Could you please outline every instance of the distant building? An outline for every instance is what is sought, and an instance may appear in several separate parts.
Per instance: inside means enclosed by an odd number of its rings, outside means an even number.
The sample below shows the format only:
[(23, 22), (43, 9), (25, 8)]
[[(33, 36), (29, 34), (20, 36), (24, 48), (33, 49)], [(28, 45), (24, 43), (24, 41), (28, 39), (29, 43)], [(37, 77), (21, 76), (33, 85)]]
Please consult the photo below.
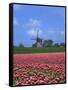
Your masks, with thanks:
[(35, 44), (33, 44), (35, 48), (36, 47), (39, 48), (43, 47), (42, 39), (38, 37), (40, 36), (38, 35), (39, 33), (37, 30), (37, 37), (34, 39), (31, 40), (36, 40)]
[(37, 48), (39, 48), (43, 47), (42, 40), (43, 39), (37, 38), (36, 42), (37, 44)]

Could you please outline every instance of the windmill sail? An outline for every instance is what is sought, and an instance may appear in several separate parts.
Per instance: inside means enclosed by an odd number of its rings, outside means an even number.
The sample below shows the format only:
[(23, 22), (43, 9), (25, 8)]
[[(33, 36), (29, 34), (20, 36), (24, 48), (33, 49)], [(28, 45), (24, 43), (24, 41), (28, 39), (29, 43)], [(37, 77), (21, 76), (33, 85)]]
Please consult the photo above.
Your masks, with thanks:
[(36, 44), (35, 42), (37, 48), (39, 48), (43, 46), (42, 44), (42, 40), (43, 39), (39, 38), (39, 30), (37, 30), (37, 34), (36, 38), (31, 38), (31, 40), (36, 40)]

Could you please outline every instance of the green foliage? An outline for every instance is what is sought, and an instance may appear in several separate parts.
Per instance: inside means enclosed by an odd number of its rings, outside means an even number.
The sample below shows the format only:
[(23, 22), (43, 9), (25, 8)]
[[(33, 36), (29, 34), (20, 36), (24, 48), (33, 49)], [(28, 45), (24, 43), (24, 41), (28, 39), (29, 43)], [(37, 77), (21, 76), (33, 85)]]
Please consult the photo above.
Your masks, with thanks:
[(54, 47), (59, 47), (59, 45), (60, 44), (56, 43), (55, 42)]
[(37, 71), (32, 69), (29, 71), (29, 75), (32, 76), (36, 75), (37, 73)]
[(61, 44), (59, 45), (64, 47), (65, 45), (65, 43), (59, 43)]
[(36, 43), (31, 46), (33, 47), (37, 47), (37, 43)]
[(22, 44), (20, 44), (19, 47), (24, 47), (24, 45)]
[(43, 45), (45, 47), (49, 47), (53, 46), (53, 41), (51, 40), (44, 40)]

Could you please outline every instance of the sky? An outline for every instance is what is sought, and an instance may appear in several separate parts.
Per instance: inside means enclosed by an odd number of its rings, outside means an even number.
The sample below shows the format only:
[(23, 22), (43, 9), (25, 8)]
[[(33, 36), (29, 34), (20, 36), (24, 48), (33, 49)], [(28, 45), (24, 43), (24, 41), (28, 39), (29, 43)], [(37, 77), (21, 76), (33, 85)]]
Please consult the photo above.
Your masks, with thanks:
[(34, 39), (35, 39), (37, 35), (37, 31), (39, 31), (39, 37), (43, 39), (43, 40), (47, 40), (50, 39), (54, 41), (54, 43), (60, 43), (65, 42), (65, 8), (63, 7), (58, 7), (44, 6), (40, 6), (26, 5), (14, 4), (13, 7), (13, 42), (15, 46), (17, 46), (21, 44), (22, 44), (26, 47), (31, 47), (34, 42), (35, 44), (35, 40), (31, 40)]

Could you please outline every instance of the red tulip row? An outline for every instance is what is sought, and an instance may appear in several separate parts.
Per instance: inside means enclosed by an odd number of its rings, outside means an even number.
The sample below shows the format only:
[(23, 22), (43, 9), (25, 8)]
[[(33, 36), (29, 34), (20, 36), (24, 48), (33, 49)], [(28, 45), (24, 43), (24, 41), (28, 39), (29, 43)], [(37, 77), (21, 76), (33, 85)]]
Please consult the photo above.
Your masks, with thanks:
[[(23, 54), (18, 56), (16, 55), (14, 56), (14, 60), (13, 75), (13, 85), (15, 86), (19, 86), (32, 85), (47, 84), (63, 83), (65, 82), (65, 57), (64, 53), (57, 53), (55, 54), (40, 54), (40, 55), (38, 54), (33, 55), (35, 54), (25, 54), (27, 55)], [(48, 57), (48, 55), (49, 55), (49, 56), (48, 60), (46, 57)], [(36, 56), (38, 58), (34, 58), (32, 58)], [(44, 59), (39, 57), (43, 57), (44, 55)], [(28, 58), (26, 59), (24, 61), (24, 58)], [(53, 60), (51, 59), (54, 58)], [(38, 57), (37, 56), (38, 55)]]

